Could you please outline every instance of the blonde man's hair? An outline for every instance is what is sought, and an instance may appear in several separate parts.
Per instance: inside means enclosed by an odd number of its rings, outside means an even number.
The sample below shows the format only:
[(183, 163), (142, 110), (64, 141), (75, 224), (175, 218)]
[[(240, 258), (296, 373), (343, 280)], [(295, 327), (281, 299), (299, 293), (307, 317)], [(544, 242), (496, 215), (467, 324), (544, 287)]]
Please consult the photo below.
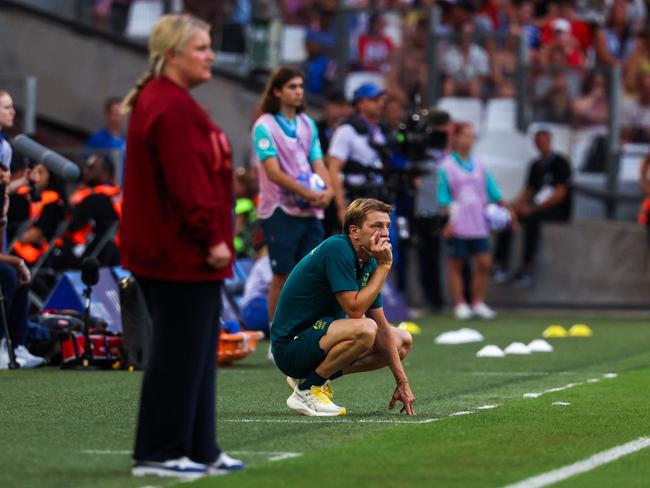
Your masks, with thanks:
[(163, 72), (166, 53), (171, 50), (177, 53), (181, 53), (192, 37), (200, 30), (210, 31), (210, 25), (202, 20), (187, 14), (171, 14), (161, 16), (156, 23), (149, 37), (148, 46), (149, 53), (148, 68), (142, 77), (137, 81), (135, 86), (127, 95), (122, 102), (121, 107), (123, 113), (128, 113), (134, 106), (140, 92), (150, 80), (158, 76)]
[(0, 89), (0, 97), (5, 96), (5, 95), (10, 96), (9, 92), (3, 89)]
[(360, 198), (355, 200), (347, 207), (344, 220), (343, 231), (346, 235), (350, 233), (350, 226), (362, 227), (362, 226), (370, 212), (377, 211), (389, 214), (392, 210), (392, 206), (379, 200), (371, 198)]

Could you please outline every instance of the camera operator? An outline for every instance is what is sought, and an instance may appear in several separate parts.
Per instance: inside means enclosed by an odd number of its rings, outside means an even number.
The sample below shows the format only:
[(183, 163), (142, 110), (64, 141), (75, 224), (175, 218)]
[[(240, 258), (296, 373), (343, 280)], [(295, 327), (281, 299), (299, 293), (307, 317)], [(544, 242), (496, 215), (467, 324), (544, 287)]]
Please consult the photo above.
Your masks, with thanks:
[(446, 112), (433, 109), (420, 109), (411, 114), (405, 122), (401, 135), (405, 145), (409, 150), (407, 154), (422, 174), (414, 179), (415, 197), (413, 215), (414, 242), (418, 251), (420, 282), (429, 307), (433, 310), (440, 310), (444, 304), (441, 278), (442, 272), (440, 256), (442, 242), (440, 233), (448, 218), (437, 203), (437, 190), (439, 163), (449, 154), (453, 125), (450, 115)]
[(336, 129), (332, 138), (328, 154), (330, 178), (335, 194), (335, 199), (339, 221), (342, 225), (348, 202), (358, 198), (365, 197), (387, 200), (387, 196), (383, 190), (384, 182), (384, 169), (388, 167), (389, 150), (388, 145), (388, 131), (378, 124), (385, 100), (385, 91), (377, 85), (370, 83), (364, 83), (353, 92), (353, 103), (356, 114)]

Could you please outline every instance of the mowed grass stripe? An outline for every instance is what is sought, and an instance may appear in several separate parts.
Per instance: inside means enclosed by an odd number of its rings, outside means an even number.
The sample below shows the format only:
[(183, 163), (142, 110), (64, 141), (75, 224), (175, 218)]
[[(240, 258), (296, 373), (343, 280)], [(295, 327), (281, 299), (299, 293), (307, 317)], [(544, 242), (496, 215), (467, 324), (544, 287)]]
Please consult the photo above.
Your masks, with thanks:
[[(273, 465), (261, 465), (223, 479), (206, 479), (195, 482), (196, 486), (207, 487), (300, 486), (316, 475), (319, 487), (357, 486), (408, 487), (498, 487), (537, 475), (589, 457), (610, 447), (650, 434), (648, 423), (647, 385), (650, 380), (650, 369), (624, 373), (615, 379), (581, 386), (535, 399), (523, 399), (507, 403), (495, 409), (424, 425), (402, 426), (378, 432), (370, 438), (333, 447), (303, 453), (302, 457)], [(620, 486), (615, 478), (601, 479), (597, 486)], [(551, 404), (558, 401), (568, 402), (570, 406), (557, 407)], [(628, 468), (634, 474), (636, 466), (632, 465)]]
[(587, 459), (572, 464), (513, 484), (508, 485), (504, 488), (542, 488), (565, 480), (580, 474), (588, 472), (626, 456), (650, 447), (650, 438), (646, 437), (642, 437), (625, 444), (618, 446), (596, 454)]

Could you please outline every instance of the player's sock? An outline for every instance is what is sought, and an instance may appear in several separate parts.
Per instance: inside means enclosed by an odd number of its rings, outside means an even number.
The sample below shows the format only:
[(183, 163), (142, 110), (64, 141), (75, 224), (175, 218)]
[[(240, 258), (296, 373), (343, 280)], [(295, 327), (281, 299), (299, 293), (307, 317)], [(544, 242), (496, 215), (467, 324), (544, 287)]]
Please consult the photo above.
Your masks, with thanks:
[(298, 388), (301, 390), (309, 390), (313, 386), (322, 386), (326, 381), (326, 379), (320, 376), (313, 370), (303, 381), (303, 382), (299, 384)]
[(341, 370), (334, 373), (334, 374), (330, 376), (329, 380), (331, 381), (336, 379), (342, 376), (343, 376), (343, 371)]

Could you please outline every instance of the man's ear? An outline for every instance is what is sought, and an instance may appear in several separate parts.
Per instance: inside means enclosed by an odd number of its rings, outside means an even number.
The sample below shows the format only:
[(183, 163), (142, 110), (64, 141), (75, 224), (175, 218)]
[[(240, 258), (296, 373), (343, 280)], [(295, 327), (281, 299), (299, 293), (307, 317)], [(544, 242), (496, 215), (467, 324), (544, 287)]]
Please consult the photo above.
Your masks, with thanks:
[(359, 234), (360, 228), (355, 225), (350, 225), (349, 230), (349, 234), (350, 238), (354, 240), (358, 240), (359, 238)]

